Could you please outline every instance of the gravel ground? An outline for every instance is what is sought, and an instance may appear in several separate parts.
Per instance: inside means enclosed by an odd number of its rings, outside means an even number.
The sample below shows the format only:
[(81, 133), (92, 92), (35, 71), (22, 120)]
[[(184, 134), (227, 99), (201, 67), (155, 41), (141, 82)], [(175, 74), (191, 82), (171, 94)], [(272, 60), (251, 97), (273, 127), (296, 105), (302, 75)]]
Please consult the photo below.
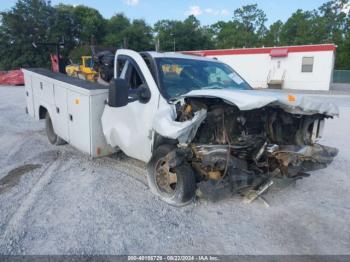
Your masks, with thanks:
[(340, 148), (340, 154), (328, 169), (314, 172), (310, 178), (304, 179), (287, 188), (275, 187), (265, 196), (271, 207), (266, 208), (260, 200), (245, 205), (240, 197), (230, 197), (215, 203), (201, 200), (184, 208), (174, 208), (162, 202), (150, 192), (146, 183), (144, 164), (121, 155), (92, 160), (69, 145), (54, 147), (48, 143), (42, 122), (37, 122), (24, 114), (24, 87), (0, 87), (0, 254), (245, 254), (350, 254), (350, 176), (350, 145), (348, 135), (350, 131), (350, 99), (334, 99), (341, 107), (341, 118), (328, 121), (322, 143)]

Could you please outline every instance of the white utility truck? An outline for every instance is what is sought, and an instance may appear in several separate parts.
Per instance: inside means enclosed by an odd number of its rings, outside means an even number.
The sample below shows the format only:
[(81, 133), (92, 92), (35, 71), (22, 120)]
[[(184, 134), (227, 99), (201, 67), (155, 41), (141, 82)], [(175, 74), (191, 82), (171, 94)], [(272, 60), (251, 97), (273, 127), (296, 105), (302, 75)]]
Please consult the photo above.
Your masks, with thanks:
[(260, 193), (272, 184), (272, 179), (284, 177), (295, 180), (307, 176), (307, 172), (326, 167), (337, 154), (337, 149), (324, 146), (317, 143), (322, 134), (325, 119), (339, 115), (337, 106), (309, 97), (285, 93), (253, 90), (231, 67), (215, 59), (172, 53), (144, 52), (138, 53), (133, 50), (117, 50), (115, 58), (114, 78), (109, 87), (70, 77), (43, 69), (24, 69), (27, 110), (28, 114), (38, 120), (45, 120), (47, 137), (51, 143), (57, 145), (68, 143), (92, 157), (99, 157), (111, 154), (117, 149), (122, 150), (126, 155), (147, 163), (148, 180), (151, 190), (167, 203), (178, 206), (184, 205), (193, 200), (196, 191), (203, 193), (229, 188), (233, 192), (239, 193), (252, 191)]

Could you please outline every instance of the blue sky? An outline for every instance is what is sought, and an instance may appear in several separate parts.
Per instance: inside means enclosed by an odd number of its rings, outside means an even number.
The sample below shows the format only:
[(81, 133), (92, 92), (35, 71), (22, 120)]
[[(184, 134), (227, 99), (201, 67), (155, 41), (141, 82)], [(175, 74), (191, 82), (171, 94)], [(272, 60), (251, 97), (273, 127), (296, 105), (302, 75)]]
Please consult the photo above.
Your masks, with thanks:
[[(328, 0), (295, 0), (291, 1), (273, 0), (257, 0), (253, 1), (239, 0), (175, 0), (171, 1), (167, 0), (82, 0), (51, 0), (53, 5), (60, 3), (73, 4), (75, 5), (82, 4), (93, 7), (99, 10), (104, 17), (109, 18), (115, 13), (122, 12), (130, 18), (142, 18), (152, 25), (157, 21), (161, 19), (176, 19), (183, 20), (189, 14), (195, 14), (202, 24), (209, 24), (217, 22), (219, 20), (229, 20), (232, 16), (233, 10), (247, 4), (252, 4), (257, 3), (260, 8), (264, 10), (267, 15), (269, 24), (280, 19), (284, 21), (296, 10), (299, 8), (306, 10), (311, 10), (318, 7)], [(16, 0), (1, 1), (0, 10), (10, 9), (15, 4)]]

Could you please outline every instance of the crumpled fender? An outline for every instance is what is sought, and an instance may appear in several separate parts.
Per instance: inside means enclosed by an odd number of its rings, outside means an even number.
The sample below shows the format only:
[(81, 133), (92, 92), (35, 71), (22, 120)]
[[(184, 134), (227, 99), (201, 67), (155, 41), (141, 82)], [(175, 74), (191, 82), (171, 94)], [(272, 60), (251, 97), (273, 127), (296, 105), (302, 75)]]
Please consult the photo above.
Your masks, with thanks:
[(189, 121), (181, 122), (175, 121), (177, 117), (175, 107), (170, 105), (163, 108), (158, 111), (155, 116), (153, 122), (153, 129), (159, 134), (164, 137), (172, 139), (178, 139), (180, 143), (188, 143), (192, 141), (195, 136), (198, 129), (203, 120), (206, 118), (207, 112), (204, 108), (196, 112), (195, 113), (193, 118)]

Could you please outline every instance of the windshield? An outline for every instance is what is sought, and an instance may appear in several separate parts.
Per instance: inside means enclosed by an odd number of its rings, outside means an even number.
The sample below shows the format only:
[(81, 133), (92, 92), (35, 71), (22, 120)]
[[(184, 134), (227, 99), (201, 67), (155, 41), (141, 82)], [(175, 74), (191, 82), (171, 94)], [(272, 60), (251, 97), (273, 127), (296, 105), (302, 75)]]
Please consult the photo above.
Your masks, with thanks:
[(156, 61), (157, 64), (162, 92), (168, 99), (177, 97), (193, 90), (214, 89), (235, 89), (246, 90), (251, 89), (248, 83), (243, 80), (234, 70), (227, 65), (219, 62), (190, 59), (176, 58), (157, 58)]

